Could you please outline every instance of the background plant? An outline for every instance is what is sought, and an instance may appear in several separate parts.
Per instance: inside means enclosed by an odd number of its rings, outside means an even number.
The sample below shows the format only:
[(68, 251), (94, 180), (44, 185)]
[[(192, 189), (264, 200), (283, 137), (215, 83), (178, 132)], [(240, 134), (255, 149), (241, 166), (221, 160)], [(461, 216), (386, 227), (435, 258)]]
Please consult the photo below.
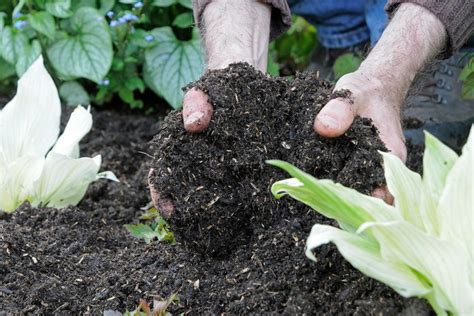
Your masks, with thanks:
[[(183, 94), (181, 89), (188, 83), (199, 78), (203, 72), (203, 56), (198, 32), (194, 25), (191, 0), (14, 0), (0, 2), (0, 94), (10, 94), (17, 79), (39, 55), (43, 54), (47, 68), (59, 87), (60, 96), (65, 103), (71, 105), (95, 103), (99, 105), (119, 99), (133, 108), (144, 109), (144, 101), (149, 101), (152, 92), (161, 97), (174, 108), (180, 107)], [(270, 44), (268, 72), (274, 75), (291, 75), (306, 68), (314, 51), (318, 48), (316, 29), (303, 18), (294, 16), (292, 26), (286, 33)], [(350, 70), (343, 61), (337, 68), (338, 73), (344, 73)]]
[(133, 108), (143, 108), (142, 95), (148, 88), (162, 97), (173, 107), (180, 106), (182, 94), (181, 87), (200, 76), (203, 68), (203, 58), (200, 49), (198, 34), (193, 26), (192, 7), (191, 0), (73, 0), (20, 0), (0, 2), (0, 80), (5, 84), (9, 84), (15, 76), (20, 76), (42, 52), (49, 69), (56, 81), (61, 80), (60, 92), (62, 99), (69, 104), (87, 104), (91, 101), (100, 104), (110, 101), (115, 94)]
[(467, 99), (474, 99), (474, 54), (471, 53), (469, 56), (469, 59), (466, 65), (463, 69), (460, 75), (460, 80), (464, 82), (463, 83), (462, 96)]
[(174, 244), (175, 242), (174, 234), (170, 231), (168, 223), (162, 218), (159, 211), (155, 208), (151, 208), (144, 213), (139, 218), (147, 223), (131, 224), (124, 225), (131, 235), (137, 238), (142, 239), (147, 243), (150, 243), (155, 238), (160, 241), (166, 241)]

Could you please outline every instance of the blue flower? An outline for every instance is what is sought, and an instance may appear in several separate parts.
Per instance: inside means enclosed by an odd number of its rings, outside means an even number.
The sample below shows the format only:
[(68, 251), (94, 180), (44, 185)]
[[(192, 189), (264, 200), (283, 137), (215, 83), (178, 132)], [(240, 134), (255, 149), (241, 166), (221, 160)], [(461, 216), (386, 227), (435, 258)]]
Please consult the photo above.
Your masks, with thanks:
[(117, 27), (115, 26), (119, 25), (118, 21), (114, 20), (112, 20), (109, 25), (112, 27)]
[(124, 21), (137, 21), (138, 19), (138, 17), (136, 15), (129, 13), (126, 14), (122, 17), (126, 20)]
[(118, 23), (121, 24), (123, 24), (127, 22), (127, 19), (123, 18), (125, 17), (121, 17), (118, 19)]
[(99, 85), (106, 86), (108, 86), (110, 84), (110, 80), (108, 79), (103, 79), (105, 80), (101, 80), (99, 83)]
[(139, 8), (143, 7), (143, 2), (139, 1), (134, 4), (134, 8)]
[(154, 40), (154, 36), (152, 35), (146, 35), (144, 38), (146, 42), (152, 42)]
[(14, 26), (16, 29), (20, 29), (19, 30), (24, 28), (28, 23), (27, 21), (21, 20), (20, 21), (16, 21), (14, 24)]
[(114, 16), (114, 12), (112, 11), (108, 11), (106, 15), (110, 18), (112, 18)]

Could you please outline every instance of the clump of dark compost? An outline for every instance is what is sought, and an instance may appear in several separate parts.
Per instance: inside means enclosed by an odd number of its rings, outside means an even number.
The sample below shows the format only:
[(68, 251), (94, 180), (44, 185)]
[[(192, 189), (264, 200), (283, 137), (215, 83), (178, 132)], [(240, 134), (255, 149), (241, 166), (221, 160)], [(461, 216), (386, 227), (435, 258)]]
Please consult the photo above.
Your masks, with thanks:
[(385, 182), (378, 150), (386, 150), (378, 136), (378, 132), (369, 119), (357, 118), (349, 131), (340, 137), (331, 139), (320, 137), (314, 133), (313, 124), (316, 115), (331, 98), (350, 98), (350, 91), (342, 91), (332, 94), (332, 85), (326, 81), (319, 79), (316, 73), (300, 73), (292, 80), (267, 76), (245, 63), (236, 63), (223, 70), (209, 71), (199, 80), (186, 87), (195, 87), (207, 93), (214, 109), (214, 113), (209, 128), (201, 134), (188, 134), (183, 127), (181, 111), (172, 112), (164, 121), (159, 132), (154, 139), (155, 157), (153, 164), (155, 171), (154, 185), (163, 198), (171, 199), (175, 206), (175, 212), (170, 220), (173, 230), (181, 241), (204, 253), (214, 256), (227, 256), (235, 247), (247, 243), (255, 227), (266, 227), (277, 219), (294, 212), (302, 214), (307, 208), (291, 199), (275, 200), (270, 192), (271, 183), (289, 176), (264, 162), (269, 159), (284, 160), (319, 178), (329, 178), (367, 194)]

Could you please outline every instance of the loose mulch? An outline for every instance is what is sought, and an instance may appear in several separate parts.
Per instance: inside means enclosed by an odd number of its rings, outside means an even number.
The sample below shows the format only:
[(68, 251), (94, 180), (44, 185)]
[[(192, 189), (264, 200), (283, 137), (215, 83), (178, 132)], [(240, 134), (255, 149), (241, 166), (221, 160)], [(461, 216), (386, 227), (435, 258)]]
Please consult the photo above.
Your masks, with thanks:
[[(282, 314), (354, 314), (358, 315), (431, 314), (430, 308), (422, 300), (402, 298), (392, 290), (354, 270), (338, 253), (333, 245), (322, 246), (317, 252), (318, 262), (312, 262), (304, 256), (304, 244), (312, 225), (317, 222), (332, 224), (308, 208), (288, 198), (276, 202), (268, 191), (271, 182), (288, 177), (284, 173), (263, 163), (270, 158), (284, 159), (319, 177), (329, 177), (367, 193), (383, 182), (379, 159), (374, 150), (382, 148), (369, 121), (360, 118), (345, 136), (337, 140), (325, 140), (314, 135), (310, 128), (316, 111), (331, 97), (329, 85), (310, 74), (300, 75), (291, 82), (267, 78), (240, 63), (232, 71), (212, 73), (194, 85), (207, 90), (215, 107), (214, 119), (208, 131), (201, 135), (186, 135), (180, 124), (179, 112), (171, 113), (162, 124), (151, 118), (106, 111), (94, 111), (94, 128), (81, 145), (83, 155), (103, 154), (103, 170), (113, 170), (122, 182), (118, 183), (100, 181), (90, 187), (85, 198), (78, 206), (59, 210), (33, 208), (25, 205), (11, 215), (0, 215), (0, 313), (69, 314), (102, 314), (105, 310), (122, 311), (134, 309), (141, 297), (151, 302), (152, 296), (166, 297), (176, 292), (181, 302), (171, 307), (171, 313), (204, 314), (241, 314), (271, 312)], [(129, 235), (122, 224), (135, 222), (150, 202), (146, 181), (152, 155), (157, 173), (155, 186), (175, 203), (176, 211), (169, 220), (178, 242), (174, 245), (155, 241), (148, 244)], [(156, 134), (153, 145), (149, 143)], [(419, 165), (419, 159), (411, 159)]]

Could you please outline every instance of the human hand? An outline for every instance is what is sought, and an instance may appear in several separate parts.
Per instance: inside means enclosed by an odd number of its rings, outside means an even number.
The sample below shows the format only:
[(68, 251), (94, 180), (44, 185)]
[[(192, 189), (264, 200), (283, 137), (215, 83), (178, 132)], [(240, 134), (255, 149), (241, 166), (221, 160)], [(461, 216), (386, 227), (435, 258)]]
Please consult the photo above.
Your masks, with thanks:
[[(400, 110), (412, 81), (416, 74), (445, 47), (447, 34), (443, 24), (438, 18), (425, 8), (411, 3), (405, 3), (400, 5), (378, 42), (356, 72), (344, 76), (336, 83), (335, 90), (347, 89), (352, 92), (351, 99), (335, 99), (330, 101), (317, 116), (314, 123), (315, 131), (324, 137), (336, 137), (342, 135), (350, 126), (356, 115), (371, 118), (375, 126), (379, 129), (380, 137), (388, 149), (398, 156), (402, 161), (406, 161), (407, 154), (400, 120)], [(388, 202), (393, 202), (393, 199), (385, 187), (374, 190), (373, 195), (382, 198)]]
[[(344, 75), (335, 85), (335, 91), (345, 89), (349, 90), (351, 93), (348, 97), (342, 98), (338, 98), (330, 100), (317, 116), (314, 122), (314, 128), (317, 133), (324, 137), (337, 137), (342, 135), (348, 130), (356, 116), (366, 117), (372, 119), (374, 125), (378, 128), (380, 138), (385, 144), (388, 150), (399, 157), (402, 161), (406, 161), (407, 153), (402, 130), (400, 116), (400, 109), (401, 103), (404, 97), (386, 90), (391, 88), (386, 86), (383, 81), (365, 75), (360, 71)], [(393, 199), (385, 187), (374, 189), (372, 195), (380, 198), (384, 200), (388, 203), (392, 203)]]
[[(246, 62), (265, 73), (267, 66), (268, 49), (270, 33), (271, 7), (267, 4), (258, 0), (241, 2), (232, 0), (214, 0), (207, 5), (202, 15), (200, 26), (203, 31), (203, 45), (206, 51), (208, 69), (222, 69), (235, 62)], [(212, 117), (213, 109), (206, 94), (200, 90), (193, 88), (186, 92), (183, 101), (183, 126), (190, 133), (196, 133), (203, 132), (208, 126)], [(170, 217), (175, 210), (172, 201), (161, 198), (159, 193), (154, 188), (153, 182), (154, 170), (150, 170), (148, 181), (151, 197), (154, 205), (161, 212), (164, 217)]]

